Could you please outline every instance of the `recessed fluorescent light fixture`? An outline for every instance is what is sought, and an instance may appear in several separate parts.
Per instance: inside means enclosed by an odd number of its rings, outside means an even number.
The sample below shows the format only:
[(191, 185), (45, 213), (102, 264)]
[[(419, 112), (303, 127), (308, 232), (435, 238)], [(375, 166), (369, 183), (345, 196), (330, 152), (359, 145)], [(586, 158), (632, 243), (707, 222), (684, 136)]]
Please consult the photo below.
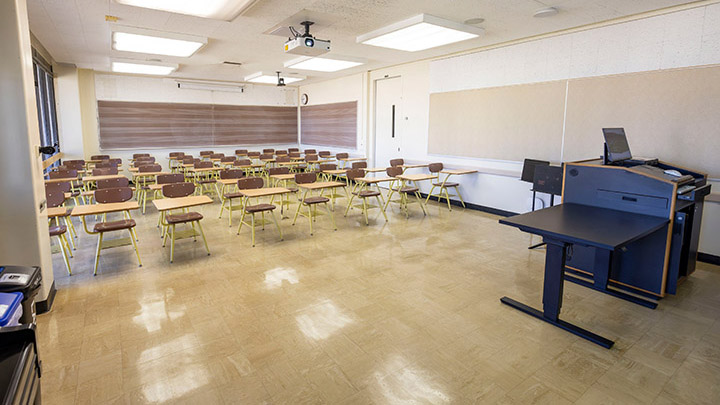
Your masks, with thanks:
[(357, 37), (357, 42), (369, 45), (413, 52), (432, 48), (479, 37), (484, 33), (484, 29), (466, 25), (425, 14), (421, 14), (413, 17)]
[[(244, 80), (247, 82), (268, 84), (272, 84), (276, 85), (278, 82), (278, 78), (277, 73), (273, 72), (258, 72), (245, 77)], [(289, 84), (291, 83), (300, 81), (305, 79), (307, 77), (296, 75), (289, 75), (281, 73), (280, 77), (284, 79), (285, 84)]]
[(144, 75), (167, 75), (175, 71), (179, 66), (175, 64), (163, 64), (140, 61), (113, 61), (111, 65), (111, 71), (118, 73), (143, 74)]
[(239, 15), (255, 4), (259, 0), (115, 0), (116, 3), (132, 6), (176, 13), (228, 21), (232, 21)]
[(364, 61), (356, 60), (352, 60), (344, 57), (340, 58), (332, 57), (302, 57), (287, 62), (283, 65), (288, 68), (303, 70), (308, 70), (326, 72), (333, 72), (350, 68), (364, 64)]
[(189, 57), (207, 43), (207, 38), (181, 34), (167, 33), (150, 30), (127, 27), (122, 28), (116, 28), (112, 34), (112, 48), (118, 51), (122, 51), (162, 55), (182, 57)]

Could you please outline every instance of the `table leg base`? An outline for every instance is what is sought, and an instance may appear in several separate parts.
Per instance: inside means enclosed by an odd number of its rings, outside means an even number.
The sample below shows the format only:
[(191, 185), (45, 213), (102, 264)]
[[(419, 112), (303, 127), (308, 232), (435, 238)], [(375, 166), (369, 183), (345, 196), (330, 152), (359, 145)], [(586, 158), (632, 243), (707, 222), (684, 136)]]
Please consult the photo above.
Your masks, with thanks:
[(597, 344), (607, 349), (611, 348), (614, 342), (610, 340), (584, 329), (559, 319), (555, 320), (547, 318), (543, 315), (543, 312), (529, 306), (507, 297), (503, 297), (499, 300), (504, 304), (508, 305), (529, 315), (537, 318), (569, 332)]
[(658, 303), (636, 297), (635, 296), (611, 289), (604, 289), (596, 287), (593, 283), (573, 275), (565, 274), (564, 276), (564, 280), (570, 282), (613, 296), (630, 302), (639, 305), (652, 309), (657, 309)]

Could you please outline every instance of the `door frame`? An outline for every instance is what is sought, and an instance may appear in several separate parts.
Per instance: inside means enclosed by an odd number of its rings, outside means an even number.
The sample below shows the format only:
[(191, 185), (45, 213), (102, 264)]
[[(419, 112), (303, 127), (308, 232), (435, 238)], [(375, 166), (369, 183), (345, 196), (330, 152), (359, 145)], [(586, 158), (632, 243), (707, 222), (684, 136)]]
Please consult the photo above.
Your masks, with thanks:
[[(372, 136), (371, 135), (373, 150), (372, 149), (373, 157), (373, 167), (377, 167), (377, 135), (376, 131), (377, 113), (377, 86), (378, 82), (383, 80), (394, 79), (400, 79), (400, 84), (401, 90), (403, 84), (402, 79), (402, 75), (396, 75), (390, 76), (389, 75), (379, 78), (373, 80), (372, 89), (372, 106), (371, 110), (372, 114), (371, 124)], [(400, 110), (402, 110), (402, 103), (400, 107)], [(402, 93), (400, 96), (402, 102)]]

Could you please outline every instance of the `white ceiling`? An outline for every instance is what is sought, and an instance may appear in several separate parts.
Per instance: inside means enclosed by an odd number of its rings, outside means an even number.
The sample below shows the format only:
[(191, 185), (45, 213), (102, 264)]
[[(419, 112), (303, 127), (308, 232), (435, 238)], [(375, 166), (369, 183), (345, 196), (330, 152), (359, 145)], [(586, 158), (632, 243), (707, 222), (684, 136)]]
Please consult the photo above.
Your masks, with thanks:
[[(118, 57), (145, 60), (152, 59), (181, 64), (173, 77), (234, 81), (242, 81), (245, 76), (258, 71), (296, 72), (309, 77), (302, 84), (382, 67), (451, 53), (635, 14), (690, 2), (681, 0), (396, 0), (262, 0), (232, 22), (222, 21), (120, 5), (111, 0), (27, 0), (31, 30), (56, 61), (99, 71), (109, 71), (111, 57)], [(420, 13), (425, 13), (459, 22), (476, 17), (486, 18), (480, 26), (487, 31), (481, 38), (413, 53), (380, 48), (356, 43), (357, 36)], [(367, 58), (369, 64), (333, 73), (324, 73), (284, 69), (282, 64), (297, 57), (283, 52), (284, 37), (265, 34), (285, 20), (304, 11), (318, 16), (318, 23), (310, 32), (318, 38), (332, 40), (332, 54)], [(105, 22), (105, 15), (118, 16), (120, 25), (208, 37), (208, 44), (189, 59), (115, 51), (111, 49), (111, 23)], [(557, 6), (561, 12), (552, 18), (533, 18), (533, 12), (547, 6)], [(242, 62), (242, 66), (222, 65), (225, 60)], [(295, 27), (301, 28), (297, 20)]]

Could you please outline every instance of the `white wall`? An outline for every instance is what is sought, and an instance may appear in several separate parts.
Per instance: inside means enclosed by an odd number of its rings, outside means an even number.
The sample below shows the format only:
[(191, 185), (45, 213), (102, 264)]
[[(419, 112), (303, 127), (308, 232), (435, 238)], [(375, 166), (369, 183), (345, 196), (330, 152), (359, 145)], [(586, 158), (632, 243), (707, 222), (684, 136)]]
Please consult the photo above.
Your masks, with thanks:
[[(140, 77), (105, 74), (96, 74), (94, 82), (96, 100), (154, 102), (196, 103), (235, 105), (297, 106), (297, 88), (259, 85), (247, 85), (243, 93), (203, 90), (179, 89), (175, 79)], [(136, 149), (128, 150), (103, 149), (98, 152), (124, 159), (124, 163), (135, 153), (147, 152), (156, 157), (157, 161), (166, 168), (168, 163), (167, 157), (170, 152), (181, 151), (198, 156), (201, 150), (207, 150), (208, 147), (193, 148), (189, 147), (179, 148), (156, 148), (141, 150)], [(215, 146), (211, 150), (228, 155), (234, 154), (235, 149), (244, 149), (257, 150), (262, 149), (263, 145), (235, 145), (223, 147)], [(296, 143), (281, 145), (273, 144), (269, 146), (279, 149), (297, 146)], [(84, 135), (97, 139), (97, 130), (94, 134)], [(95, 153), (89, 153), (86, 149), (86, 155)]]
[(74, 65), (61, 64), (57, 64), (52, 67), (55, 75), (56, 108), (61, 149), (64, 155), (64, 159), (85, 159), (83, 143), (81, 108), (79, 94), (78, 70)]
[(341, 152), (347, 152), (352, 154), (365, 156), (367, 148), (367, 130), (366, 125), (367, 121), (365, 112), (367, 108), (367, 73), (361, 73), (330, 80), (299, 87), (299, 95), (304, 93), (308, 95), (308, 106), (315, 105), (356, 101), (358, 110), (357, 117), (357, 142), (355, 148), (341, 148), (302, 144), (301, 148), (308, 148), (328, 150), (334, 153)]

